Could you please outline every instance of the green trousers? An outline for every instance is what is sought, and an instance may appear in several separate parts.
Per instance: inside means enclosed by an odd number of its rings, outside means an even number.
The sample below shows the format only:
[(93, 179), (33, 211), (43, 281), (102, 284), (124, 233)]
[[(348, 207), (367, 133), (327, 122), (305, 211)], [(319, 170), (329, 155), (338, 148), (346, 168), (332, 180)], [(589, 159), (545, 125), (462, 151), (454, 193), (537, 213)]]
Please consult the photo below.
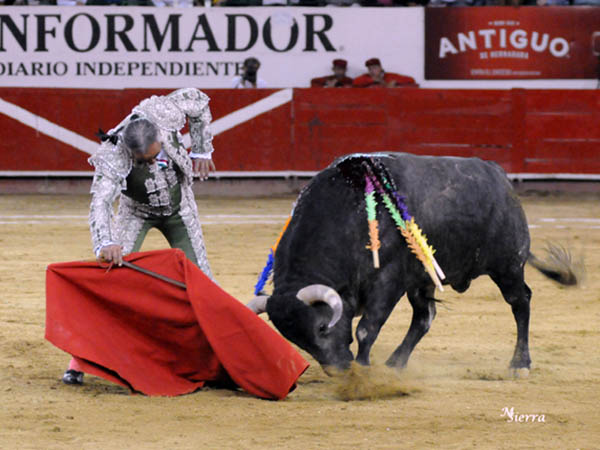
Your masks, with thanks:
[(185, 254), (187, 258), (191, 260), (194, 264), (199, 265), (189, 235), (179, 213), (175, 213), (170, 216), (164, 217), (155, 216), (145, 219), (142, 227), (136, 239), (132, 252), (139, 251), (146, 236), (150, 229), (157, 228), (165, 237), (171, 247), (181, 249)]

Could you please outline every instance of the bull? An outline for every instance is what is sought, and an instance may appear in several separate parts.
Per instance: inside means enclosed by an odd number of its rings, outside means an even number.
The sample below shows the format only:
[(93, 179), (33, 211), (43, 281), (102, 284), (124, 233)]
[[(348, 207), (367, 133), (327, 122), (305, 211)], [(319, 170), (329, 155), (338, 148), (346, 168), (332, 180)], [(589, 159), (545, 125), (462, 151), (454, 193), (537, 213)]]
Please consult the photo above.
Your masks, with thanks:
[[(557, 254), (558, 265), (545, 264), (531, 254), (528, 226), (524, 212), (503, 169), (495, 163), (473, 158), (419, 156), (401, 153), (377, 153), (373, 154), (353, 154), (339, 159), (315, 176), (298, 197), (291, 220), (277, 247), (273, 271), (273, 293), (269, 296), (258, 296), (247, 305), (257, 313), (265, 312), (282, 335), (312, 355), (328, 373), (330, 368), (347, 369), (354, 359), (362, 365), (368, 365), (370, 351), (381, 329), (400, 298), (406, 293), (412, 308), (412, 321), (405, 337), (386, 362), (388, 366), (401, 368), (406, 365), (415, 346), (428, 331), (436, 314), (435, 284), (409, 249), (389, 214), (379, 213), (380, 267), (375, 268), (370, 253), (365, 247), (369, 240), (366, 222), (363, 173), (366, 164), (384, 167), (405, 199), (406, 205), (436, 251), (435, 258), (445, 273), (444, 283), (460, 293), (468, 289), (472, 280), (487, 274), (499, 288), (505, 301), (510, 305), (516, 322), (517, 340), (510, 366), (514, 369), (529, 368), (531, 363), (528, 341), (531, 291), (524, 279), (524, 266), (528, 261), (546, 275), (563, 284), (575, 284), (577, 279), (565, 255)], [(361, 315), (355, 334), (358, 342), (356, 359), (350, 349), (352, 338), (352, 318)]]

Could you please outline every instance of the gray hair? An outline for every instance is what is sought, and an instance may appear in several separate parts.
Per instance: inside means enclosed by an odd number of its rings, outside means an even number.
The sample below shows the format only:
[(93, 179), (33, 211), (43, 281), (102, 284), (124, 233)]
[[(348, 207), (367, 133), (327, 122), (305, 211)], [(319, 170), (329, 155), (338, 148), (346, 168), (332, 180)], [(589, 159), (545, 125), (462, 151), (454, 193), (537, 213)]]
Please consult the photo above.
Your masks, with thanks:
[(150, 145), (157, 141), (158, 130), (153, 123), (146, 119), (138, 119), (130, 121), (123, 132), (123, 140), (126, 146), (131, 150), (134, 155), (144, 155), (148, 149)]

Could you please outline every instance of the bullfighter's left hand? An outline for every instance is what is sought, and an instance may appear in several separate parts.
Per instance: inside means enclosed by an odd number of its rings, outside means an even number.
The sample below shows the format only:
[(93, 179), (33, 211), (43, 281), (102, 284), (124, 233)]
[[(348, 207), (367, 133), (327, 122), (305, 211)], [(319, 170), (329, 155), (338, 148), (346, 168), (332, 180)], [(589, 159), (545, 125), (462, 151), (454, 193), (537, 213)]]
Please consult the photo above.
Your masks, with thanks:
[(194, 175), (198, 177), (201, 180), (206, 180), (210, 172), (216, 170), (214, 163), (211, 159), (206, 159), (198, 158), (193, 160), (193, 167)]

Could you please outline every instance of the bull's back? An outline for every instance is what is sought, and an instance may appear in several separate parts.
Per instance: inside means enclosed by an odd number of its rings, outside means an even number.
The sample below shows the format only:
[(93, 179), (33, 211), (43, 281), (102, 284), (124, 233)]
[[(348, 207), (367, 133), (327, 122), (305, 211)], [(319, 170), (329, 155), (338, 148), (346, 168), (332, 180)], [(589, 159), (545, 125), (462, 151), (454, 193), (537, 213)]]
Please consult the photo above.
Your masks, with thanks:
[[(369, 157), (384, 165), (393, 178), (399, 194), (405, 197), (409, 213), (413, 216), (436, 251), (436, 259), (447, 268), (448, 278), (456, 277), (458, 285), (466, 279), (496, 270), (498, 265), (526, 259), (529, 249), (529, 237), (527, 223), (523, 210), (503, 169), (495, 163), (475, 158), (424, 156), (403, 153), (378, 153), (380, 154), (350, 155), (337, 161), (331, 166), (338, 166), (353, 160), (359, 165), (361, 158)], [(387, 219), (388, 226), (394, 224)], [(384, 227), (387, 221), (381, 220)]]
[[(370, 158), (386, 167), (394, 180), (399, 194), (403, 195), (415, 207), (414, 212), (426, 213), (434, 211), (438, 221), (447, 213), (453, 216), (448, 207), (457, 212), (470, 215), (476, 220), (490, 210), (495, 204), (500, 203), (511, 208), (515, 206), (513, 189), (502, 168), (495, 163), (475, 158), (424, 156), (404, 153), (385, 152), (387, 153), (352, 154), (338, 159), (327, 169), (319, 173), (322, 178), (317, 184), (333, 177), (338, 177), (337, 168), (343, 165), (352, 165), (358, 168), (352, 173), (350, 182), (356, 186), (356, 173), (361, 173), (360, 166), (365, 158)], [(345, 167), (343, 173), (351, 173)]]
[(454, 272), (457, 277), (473, 277), (498, 270), (500, 265), (513, 264), (518, 260), (524, 262), (529, 252), (529, 234), (524, 212), (503, 169), (495, 163), (472, 158), (419, 156), (399, 153), (384, 158), (386, 166), (390, 168), (399, 190), (407, 197), (407, 204), (417, 223), (422, 227), (430, 242), (437, 251), (436, 258), (447, 267), (451, 278)]

